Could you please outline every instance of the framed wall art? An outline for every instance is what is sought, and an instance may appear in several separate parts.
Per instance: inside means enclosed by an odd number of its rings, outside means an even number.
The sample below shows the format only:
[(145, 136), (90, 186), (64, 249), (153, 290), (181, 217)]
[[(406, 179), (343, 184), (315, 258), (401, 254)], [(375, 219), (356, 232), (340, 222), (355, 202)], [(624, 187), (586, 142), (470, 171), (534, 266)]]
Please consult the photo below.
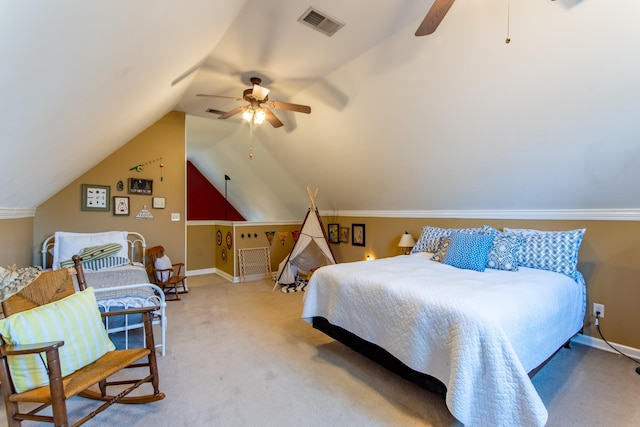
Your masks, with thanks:
[(365, 224), (352, 224), (352, 245), (357, 246), (365, 246)]
[(110, 212), (110, 186), (87, 184), (81, 184), (81, 211), (89, 211)]
[(165, 198), (157, 197), (153, 197), (152, 200), (152, 207), (155, 209), (164, 209), (165, 207)]
[(330, 243), (340, 243), (339, 236), (339, 224), (328, 224), (328, 239)]
[(153, 180), (134, 178), (129, 178), (129, 190), (128, 188), (130, 194), (138, 194), (149, 195), (153, 194)]
[(349, 243), (350, 229), (349, 227), (340, 226), (340, 242), (343, 243)]
[(118, 215), (127, 216), (130, 214), (129, 205), (129, 197), (123, 196), (113, 196), (113, 215)]

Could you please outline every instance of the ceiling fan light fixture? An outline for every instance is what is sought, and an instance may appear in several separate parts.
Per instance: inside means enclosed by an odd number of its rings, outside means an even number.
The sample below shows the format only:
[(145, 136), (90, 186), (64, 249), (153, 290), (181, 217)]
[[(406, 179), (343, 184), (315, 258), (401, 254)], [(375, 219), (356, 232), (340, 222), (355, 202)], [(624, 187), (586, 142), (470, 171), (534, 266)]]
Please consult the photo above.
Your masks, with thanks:
[(257, 84), (255, 84), (252, 91), (252, 96), (258, 100), (262, 100), (266, 99), (267, 95), (269, 94), (270, 90)]
[(257, 108), (259, 109), (256, 109), (253, 115), (253, 119), (255, 124), (262, 124), (266, 118), (266, 114), (264, 110), (261, 108)]
[(245, 109), (242, 115), (243, 119), (250, 123), (257, 124), (261, 124), (265, 121), (266, 117), (266, 111), (262, 108), (258, 108), (250, 107)]
[(246, 108), (242, 114), (243, 119), (247, 121), (247, 122), (251, 122), (252, 118), (253, 120), (254, 113), (253, 108)]

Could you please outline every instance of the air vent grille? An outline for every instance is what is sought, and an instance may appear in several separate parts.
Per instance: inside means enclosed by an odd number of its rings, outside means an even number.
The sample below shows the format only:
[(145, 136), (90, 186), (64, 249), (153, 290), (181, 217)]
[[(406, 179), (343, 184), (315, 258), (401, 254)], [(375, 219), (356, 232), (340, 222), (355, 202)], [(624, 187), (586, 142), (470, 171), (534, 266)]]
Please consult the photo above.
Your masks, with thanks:
[(310, 7), (297, 21), (300, 22), (328, 36), (332, 36), (336, 32), (345, 25), (345, 24), (312, 7)]
[(205, 111), (208, 113), (221, 115), (226, 114), (226, 112), (215, 109), (209, 108)]

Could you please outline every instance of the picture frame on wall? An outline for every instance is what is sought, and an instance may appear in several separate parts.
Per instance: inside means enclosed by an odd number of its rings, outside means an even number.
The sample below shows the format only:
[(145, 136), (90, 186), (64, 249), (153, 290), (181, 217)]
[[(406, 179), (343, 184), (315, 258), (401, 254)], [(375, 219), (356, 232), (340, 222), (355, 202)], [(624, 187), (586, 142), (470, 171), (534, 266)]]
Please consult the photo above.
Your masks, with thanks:
[(339, 236), (339, 224), (328, 224), (328, 237), (329, 243), (340, 243)]
[(163, 197), (153, 197), (152, 200), (152, 207), (155, 209), (164, 209), (165, 207), (165, 198)]
[(113, 215), (120, 216), (127, 216), (130, 214), (129, 203), (129, 197), (125, 196), (113, 196)]
[(365, 224), (352, 224), (352, 245), (355, 246), (365, 246)]
[(87, 184), (81, 184), (81, 210), (85, 211), (110, 212), (110, 186)]
[(153, 194), (153, 180), (145, 179), (133, 178), (129, 178), (129, 183), (128, 190), (130, 194), (134, 194), (151, 195)]
[(340, 226), (339, 232), (340, 234), (340, 242), (343, 243), (349, 243), (350, 231), (350, 227)]

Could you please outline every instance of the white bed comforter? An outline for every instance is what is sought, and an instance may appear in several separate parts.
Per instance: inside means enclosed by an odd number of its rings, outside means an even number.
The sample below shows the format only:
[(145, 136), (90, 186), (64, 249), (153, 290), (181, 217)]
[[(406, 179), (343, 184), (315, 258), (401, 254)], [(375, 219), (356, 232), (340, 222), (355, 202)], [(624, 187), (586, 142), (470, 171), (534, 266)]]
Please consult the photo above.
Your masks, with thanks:
[(583, 326), (585, 286), (559, 273), (520, 267), (518, 273), (488, 269), (483, 272), (460, 269), (429, 260), (424, 252), (412, 255), (327, 266), (316, 271), (307, 286), (302, 317), (309, 322), (316, 316), (320, 316), (368, 341), (381, 346), (414, 370), (432, 375), (447, 386), (446, 404), (454, 417), (467, 426), (542, 426), (546, 423), (548, 414), (527, 373), (542, 363)]

